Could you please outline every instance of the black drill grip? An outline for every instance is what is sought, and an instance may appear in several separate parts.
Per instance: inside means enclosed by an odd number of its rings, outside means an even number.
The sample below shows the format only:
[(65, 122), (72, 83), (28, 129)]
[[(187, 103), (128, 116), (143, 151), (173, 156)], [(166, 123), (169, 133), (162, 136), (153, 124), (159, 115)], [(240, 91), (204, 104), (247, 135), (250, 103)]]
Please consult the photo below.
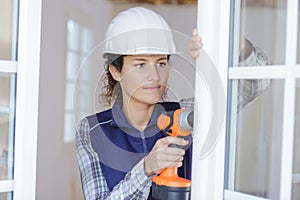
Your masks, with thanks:
[(177, 148), (178, 148), (182, 149), (186, 151), (188, 149), (188, 145), (181, 145), (173, 144), (169, 144), (168, 147)]

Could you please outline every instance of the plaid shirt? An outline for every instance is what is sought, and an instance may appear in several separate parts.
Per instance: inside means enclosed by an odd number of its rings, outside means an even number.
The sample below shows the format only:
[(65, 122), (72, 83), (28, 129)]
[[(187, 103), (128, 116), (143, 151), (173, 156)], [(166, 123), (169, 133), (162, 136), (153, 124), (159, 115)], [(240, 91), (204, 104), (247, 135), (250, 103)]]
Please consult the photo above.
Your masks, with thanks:
[[(237, 104), (237, 108), (238, 112), (240, 111), (264, 91), (270, 85), (271, 81), (270, 79), (240, 79), (242, 80), (238, 80), (238, 91)], [(269, 61), (268, 60), (267, 56), (257, 47), (253, 47), (253, 50), (251, 54), (248, 58), (238, 64), (241, 66), (260, 66), (267, 65)]]
[[(144, 172), (144, 158), (134, 166), (131, 171), (126, 174), (125, 178), (121, 181), (110, 191), (107, 185), (104, 175), (102, 171), (97, 153), (93, 150), (90, 139), (90, 130), (96, 127), (89, 127), (89, 122), (85, 117), (79, 124), (76, 136), (76, 151), (79, 164), (84, 195), (86, 200), (91, 200), (110, 199), (114, 200), (127, 199), (136, 199), (140, 200), (147, 199), (150, 191), (151, 183), (152, 185), (151, 178), (146, 176)], [(238, 91), (239, 92), (238, 99), (238, 110), (240, 110), (267, 88), (270, 83), (270, 80), (239, 80)], [(264, 53), (259, 48), (253, 48), (251, 55), (239, 65), (263, 65), (267, 64), (268, 60)], [(193, 105), (194, 98), (182, 100), (181, 105)]]
[(79, 164), (84, 195), (86, 200), (110, 199), (114, 200), (127, 199), (147, 199), (149, 194), (151, 184), (152, 184), (151, 178), (147, 177), (144, 172), (144, 159), (137, 163), (130, 172), (128, 172), (124, 179), (117, 185), (114, 188), (111, 192), (108, 187), (103, 173), (101, 169), (100, 162), (97, 153), (93, 150), (90, 139), (90, 130), (95, 127), (89, 127), (89, 122), (85, 117), (80, 123), (77, 131), (76, 138), (76, 148), (77, 156)]

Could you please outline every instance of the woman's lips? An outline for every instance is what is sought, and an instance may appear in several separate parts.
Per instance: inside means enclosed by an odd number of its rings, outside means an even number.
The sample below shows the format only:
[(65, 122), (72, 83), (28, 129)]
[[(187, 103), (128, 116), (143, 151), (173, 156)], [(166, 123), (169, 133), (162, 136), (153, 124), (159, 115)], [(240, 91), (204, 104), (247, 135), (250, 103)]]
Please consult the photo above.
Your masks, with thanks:
[(144, 89), (148, 91), (155, 91), (159, 90), (161, 86), (159, 85), (153, 85), (149, 86), (145, 86)]

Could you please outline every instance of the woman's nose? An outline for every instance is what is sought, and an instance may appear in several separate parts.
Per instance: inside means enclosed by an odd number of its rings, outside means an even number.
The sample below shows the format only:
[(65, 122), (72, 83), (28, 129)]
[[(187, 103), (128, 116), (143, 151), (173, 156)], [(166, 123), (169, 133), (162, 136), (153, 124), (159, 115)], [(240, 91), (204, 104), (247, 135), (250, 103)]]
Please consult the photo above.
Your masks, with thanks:
[(150, 64), (149, 68), (147, 69), (149, 69), (147, 73), (147, 77), (149, 81), (155, 81), (155, 82), (159, 81), (159, 74), (157, 68), (158, 67), (154, 64)]

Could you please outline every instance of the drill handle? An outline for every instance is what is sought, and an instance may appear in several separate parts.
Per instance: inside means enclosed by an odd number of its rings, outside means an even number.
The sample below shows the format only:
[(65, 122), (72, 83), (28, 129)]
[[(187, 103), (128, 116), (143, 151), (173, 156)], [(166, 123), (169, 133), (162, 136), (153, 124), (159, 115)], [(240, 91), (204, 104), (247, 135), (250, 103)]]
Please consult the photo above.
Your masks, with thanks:
[(188, 149), (188, 145), (181, 145), (173, 144), (169, 144), (168, 147), (177, 148), (178, 148), (182, 149), (186, 151)]

